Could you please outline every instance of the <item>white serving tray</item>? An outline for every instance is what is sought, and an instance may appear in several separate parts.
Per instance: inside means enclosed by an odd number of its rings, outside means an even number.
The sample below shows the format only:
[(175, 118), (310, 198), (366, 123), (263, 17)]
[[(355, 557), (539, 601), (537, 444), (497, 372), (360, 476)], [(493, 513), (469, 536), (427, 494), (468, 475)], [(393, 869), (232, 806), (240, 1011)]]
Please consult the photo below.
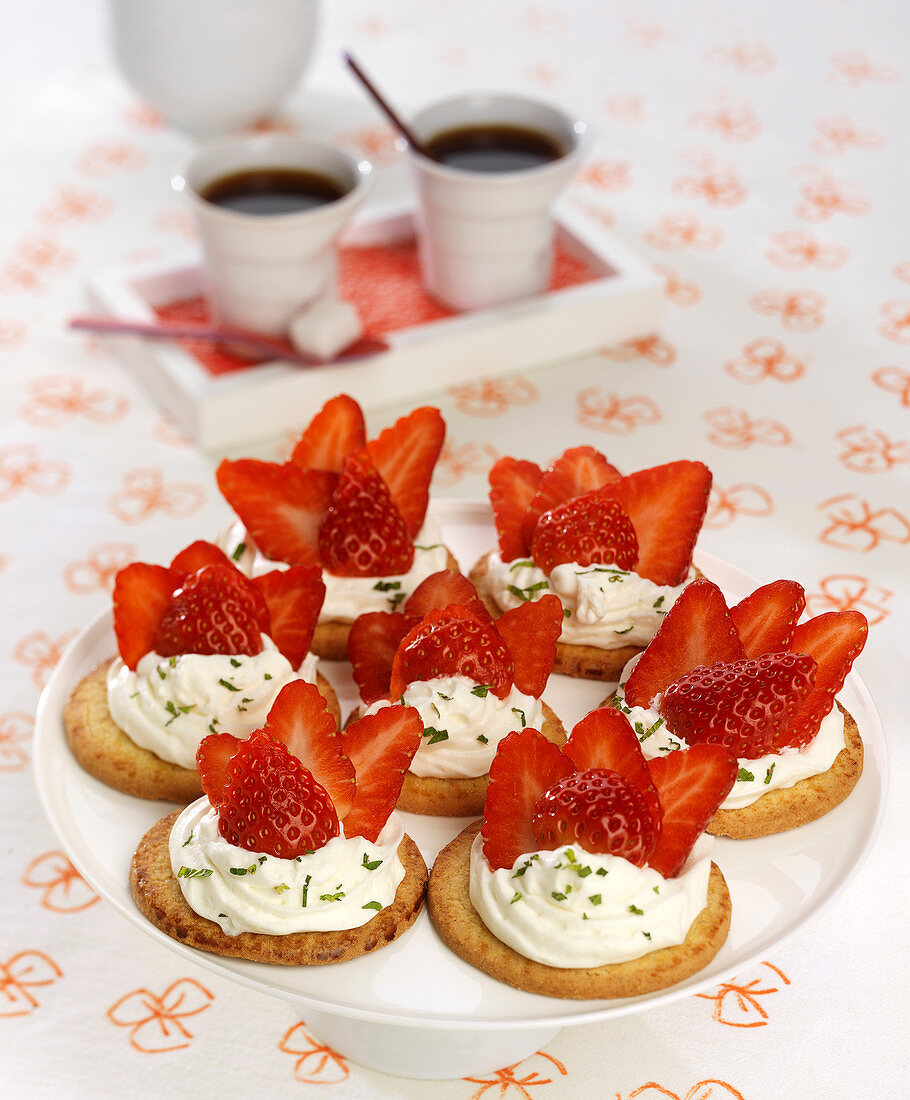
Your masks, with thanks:
[[(419, 399), (453, 385), (488, 377), (539, 368), (585, 354), (596, 348), (653, 333), (658, 328), (664, 304), (659, 276), (569, 202), (557, 206), (557, 235), (560, 246), (589, 265), (598, 275), (594, 280), (501, 307), (438, 320), (389, 334), (390, 351), (361, 362), (303, 369), (278, 361), (219, 376), (211, 375), (195, 357), (176, 344), (121, 336), (112, 341), (123, 360), (193, 440), (216, 453), (299, 429), (326, 400), (339, 392), (349, 392), (368, 410)], [(91, 278), (88, 288), (94, 308), (116, 319), (154, 322), (154, 307), (202, 294), (203, 286), (198, 250), (159, 261), (105, 270)], [(399, 203), (351, 227), (343, 243), (364, 246), (398, 242), (414, 236), (413, 213)]]

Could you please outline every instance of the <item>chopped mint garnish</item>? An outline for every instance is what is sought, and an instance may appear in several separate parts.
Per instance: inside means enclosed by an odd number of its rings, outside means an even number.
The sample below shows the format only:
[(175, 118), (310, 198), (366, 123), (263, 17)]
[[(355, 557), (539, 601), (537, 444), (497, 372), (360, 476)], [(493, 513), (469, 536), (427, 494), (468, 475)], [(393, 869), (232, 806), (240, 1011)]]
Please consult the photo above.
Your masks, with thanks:
[(510, 904), (514, 904), (522, 898), (522, 893), (516, 891), (513, 896), (511, 900)]
[(571, 610), (567, 608), (563, 609), (564, 618), (570, 618), (572, 614)]
[(335, 893), (327, 893), (319, 896), (321, 901), (330, 902), (335, 902), (339, 901), (345, 897), (345, 894), (342, 890)]
[(635, 624), (631, 624), (627, 627), (622, 629), (615, 629), (614, 632), (617, 635), (623, 635), (633, 630)]
[(488, 694), (490, 689), (488, 685), (483, 685), (479, 684), (471, 689), (471, 694), (480, 698), (485, 698)]
[(230, 660), (231, 665), (236, 668), (241, 666), (241, 662), (234, 657), (231, 657)]
[(289, 890), (290, 888), (287, 884), (283, 883), (274, 886), (274, 891), (279, 895)]
[(406, 592), (399, 592), (390, 597), (389, 599), (393, 610), (397, 608), (406, 598)]
[(540, 590), (549, 588), (549, 582), (544, 580), (524, 588), (520, 588), (514, 585), (509, 585), (508, 590), (514, 597), (522, 602), (528, 602), (532, 601), (534, 593)]
[(268, 681), (272, 679), (272, 674), (268, 673), (264, 673), (264, 677), (263, 677), (265, 681)]
[(650, 941), (652, 937), (650, 932), (643, 931), (643, 935)]
[(525, 712), (521, 709), (516, 707), (512, 707), (511, 711), (519, 716), (521, 723), (522, 730), (526, 727), (527, 723)]
[(653, 892), (655, 892), (655, 894), (659, 894), (659, 885), (655, 885), (653, 888)]
[(441, 692), (437, 691), (436, 693), (438, 697), (445, 701), (451, 701), (453, 697), (445, 694)]
[(561, 901), (566, 901), (566, 894), (558, 891), (553, 891), (551, 894), (554, 900)]
[(776, 765), (776, 761), (767, 770), (766, 775), (763, 782), (766, 786), (770, 783), (773, 772)]
[(605, 868), (601, 867), (596, 870), (595, 873), (600, 876), (605, 876), (609, 873)]
[(177, 878), (203, 878), (211, 876), (214, 869), (192, 868), (182, 865), (178, 872)]
[(601, 894), (597, 894), (588, 896), (588, 901), (592, 904), (596, 906), (601, 904), (602, 898)]
[(367, 903), (362, 906), (362, 909), (374, 910), (379, 911), (383, 908), (379, 901), (374, 900)]
[(520, 568), (534, 568), (534, 563), (530, 560), (519, 560), (512, 563), (509, 570), (510, 572)]
[(166, 671), (165, 671), (161, 665), (157, 665), (157, 670), (159, 677), (162, 681), (166, 679), (167, 675)]
[(447, 740), (449, 736), (447, 730), (439, 730), (433, 727), (426, 727), (423, 732), (422, 736), (428, 738), (428, 744), (430, 745)]
[(528, 859), (521, 867), (514, 871), (512, 877), (522, 877), (530, 865), (530, 859)]
[(370, 861), (366, 852), (363, 855), (362, 866), (370, 871), (374, 871), (382, 864), (383, 860), (381, 859)]
[(489, 740), (484, 734), (481, 734), (476, 737), (477, 741), (483, 744), (488, 744)]
[(373, 587), (375, 591), (385, 592), (399, 590), (401, 587), (401, 581), (378, 581)]
[(661, 716), (653, 725), (645, 729), (643, 722), (634, 722), (635, 731), (638, 736), (641, 743), (656, 732), (664, 724), (664, 720)]
[(441, 713), (438, 708), (435, 704), (431, 702), (431, 705), (438, 719), (439, 718), (441, 717)]
[(229, 681), (221, 677), (218, 681), (220, 685), (231, 691), (239, 691), (240, 689)]
[(737, 781), (748, 782), (754, 781), (754, 774), (743, 768), (739, 768), (737, 775)]
[(305, 879), (304, 885), (302, 889), (302, 899), (301, 903), (302, 907), (307, 907), (307, 901), (308, 887), (311, 880), (311, 875), (307, 875)]
[(426, 545), (414, 544), (414, 550), (427, 551), (437, 548), (443, 545), (440, 543)]
[(229, 870), (232, 875), (239, 876), (244, 876), (248, 874), (255, 874), (258, 865), (254, 864), (247, 868), (243, 867), (231, 867)]
[(239, 561), (246, 549), (246, 542), (240, 542), (234, 550), (231, 556), (233, 561)]
[(657, 598), (653, 604), (653, 609), (658, 610), (660, 609), (666, 597), (662, 595)]
[(631, 903), (628, 908), (630, 913), (637, 915), (643, 915), (643, 910)]
[(209, 723), (208, 728), (209, 731), (214, 734), (217, 733), (215, 726), (218, 720), (214, 719)]
[(582, 878), (586, 877), (592, 873), (592, 867), (585, 865), (576, 868), (576, 873)]
[(171, 656), (168, 661), (168, 667), (172, 668), (176, 667), (177, 660), (177, 656)]
[(264, 855), (258, 857), (258, 862), (260, 865), (264, 863), (267, 859), (268, 857)]
[(191, 832), (185, 841), (183, 842), (182, 847), (188, 846), (191, 842), (193, 838), (193, 830)]

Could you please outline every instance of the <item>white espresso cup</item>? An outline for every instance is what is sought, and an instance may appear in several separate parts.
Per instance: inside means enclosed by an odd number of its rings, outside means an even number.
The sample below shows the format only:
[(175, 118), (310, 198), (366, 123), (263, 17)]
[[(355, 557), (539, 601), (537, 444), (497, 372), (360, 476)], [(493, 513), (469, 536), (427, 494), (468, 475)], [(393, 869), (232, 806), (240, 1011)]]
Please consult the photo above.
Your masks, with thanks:
[[(368, 161), (356, 159), (334, 145), (279, 135), (222, 138), (199, 146), (183, 170), (171, 180), (175, 189), (184, 193), (194, 217), (202, 247), (206, 292), (215, 322), (272, 335), (286, 335), (291, 321), (302, 310), (335, 290), (335, 241), (368, 191), (372, 170)], [(332, 181), (341, 196), (310, 208), (286, 213), (254, 213), (232, 209), (204, 197), (216, 183), (253, 171), (274, 169), (304, 172)]]
[(472, 170), (447, 164), (409, 150), (418, 199), (418, 235), (422, 277), (426, 290), (445, 306), (460, 311), (490, 307), (543, 293), (548, 283), (553, 263), (554, 231), (551, 209), (553, 201), (575, 172), (581, 158), (586, 125), (555, 106), (525, 97), (495, 94), (473, 94), (452, 98), (423, 109), (410, 123), (416, 137), (425, 147), (444, 133), (487, 126), (514, 128), (544, 135), (559, 153), (553, 160), (517, 170)]

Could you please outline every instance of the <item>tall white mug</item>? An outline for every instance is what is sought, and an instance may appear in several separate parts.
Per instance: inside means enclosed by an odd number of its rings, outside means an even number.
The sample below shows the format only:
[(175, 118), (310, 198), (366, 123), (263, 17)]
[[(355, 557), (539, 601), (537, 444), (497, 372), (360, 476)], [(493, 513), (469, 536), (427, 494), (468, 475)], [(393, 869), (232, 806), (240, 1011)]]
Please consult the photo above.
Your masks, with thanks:
[(444, 305), (459, 312), (494, 306), (543, 293), (552, 270), (554, 230), (550, 206), (574, 173), (581, 159), (586, 128), (584, 123), (551, 104), (520, 96), (492, 94), (472, 94), (449, 99), (421, 110), (410, 122), (416, 137), (424, 145), (445, 132), (486, 125), (512, 127), (540, 133), (548, 137), (562, 154), (542, 164), (510, 171), (479, 171), (451, 166), (410, 150), (410, 160), (418, 198), (418, 236), (422, 277), (426, 290)]
[[(215, 322), (272, 335), (286, 335), (292, 318), (303, 309), (335, 290), (335, 242), (368, 191), (372, 169), (368, 161), (355, 158), (334, 145), (275, 134), (218, 139), (199, 146), (181, 173), (172, 179), (173, 187), (186, 195), (201, 240), (206, 292)], [(258, 214), (231, 209), (203, 197), (214, 183), (242, 172), (278, 168), (314, 173), (335, 183), (341, 197), (309, 209), (279, 214)]]

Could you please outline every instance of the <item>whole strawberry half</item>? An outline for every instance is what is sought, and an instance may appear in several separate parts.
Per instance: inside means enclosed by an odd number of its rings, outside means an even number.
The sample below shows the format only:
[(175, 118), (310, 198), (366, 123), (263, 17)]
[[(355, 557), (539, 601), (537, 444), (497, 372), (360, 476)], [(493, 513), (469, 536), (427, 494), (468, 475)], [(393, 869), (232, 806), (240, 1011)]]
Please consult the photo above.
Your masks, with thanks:
[(346, 457), (366, 446), (365, 424), (362, 411), (357, 401), (344, 393), (330, 399), (314, 417), (293, 447), (289, 460), (302, 469), (314, 468), (338, 473)]
[(113, 619), (119, 654), (125, 664), (134, 672), (140, 659), (154, 648), (158, 624), (170, 602), (173, 594), (183, 581), (183, 572), (162, 566), (134, 561), (116, 574), (113, 592)]
[(591, 769), (565, 777), (547, 790), (536, 805), (531, 825), (540, 850), (551, 850), (561, 846), (577, 844), (589, 853), (606, 854), (623, 857), (639, 867), (647, 862), (656, 844), (659, 830), (650, 813), (645, 795), (634, 785), (615, 772), (607, 769)]
[(230, 843), (253, 852), (289, 859), (320, 848), (339, 833), (338, 817), (327, 792), (286, 748), (262, 730), (256, 730), (242, 743), (228, 765), (228, 779), (222, 790), (218, 809), (220, 834)]
[(391, 673), (390, 691), (392, 698), (398, 697), (409, 683), (441, 677), (460, 675), (486, 686), (501, 699), (507, 695), (513, 682), (513, 659), (507, 647), (493, 626), (476, 618), (466, 607), (451, 605), (443, 609), (432, 612), (403, 639), (396, 653)]
[(561, 504), (619, 480), (620, 472), (608, 462), (604, 455), (591, 446), (581, 446), (565, 450), (543, 474), (538, 489), (525, 514), (522, 524), (522, 534), (527, 547), (532, 544), (535, 529), (541, 516)]
[(324, 568), (333, 574), (341, 576), (387, 576), (406, 573), (413, 563), (414, 549), (407, 523), (393, 503), (389, 491), (367, 452), (363, 450), (345, 460), (327, 512), (320, 525), (318, 535), (319, 558)]
[(261, 597), (245, 583), (233, 567), (209, 565), (184, 578), (183, 586), (173, 594), (158, 623), (154, 640), (155, 649), (162, 657), (189, 653), (208, 654), (255, 655), (262, 651), (260, 628)]
[(380, 699), (390, 698), (390, 686), (395, 655), (402, 641), (421, 620), (410, 615), (388, 612), (368, 612), (357, 617), (351, 627), (348, 640), (348, 656), (361, 699), (367, 706)]
[(411, 537), (417, 534), (423, 524), (429, 500), (429, 488), (435, 466), (440, 454), (445, 436), (445, 423), (438, 408), (425, 406), (416, 409), (385, 430), (367, 444), (370, 457), (388, 489), (392, 501), (405, 522)]
[(497, 532), (500, 555), (503, 561), (509, 561), (526, 556), (530, 550), (530, 539), (526, 539), (523, 532), (523, 525), (528, 510), (538, 491), (543, 474), (539, 466), (532, 462), (507, 456), (498, 460), (489, 471), (490, 500)]
[(596, 491), (562, 504), (541, 516), (536, 525), (531, 550), (533, 562), (548, 575), (555, 566), (568, 563), (583, 565), (609, 564), (628, 571), (635, 566), (638, 555), (638, 543), (635, 530), (628, 515), (617, 500)]
[(812, 658), (802, 654), (779, 652), (736, 661), (696, 668), (669, 686), (660, 701), (659, 712), (675, 735), (684, 738), (690, 745), (704, 742), (723, 744), (738, 758), (756, 759), (774, 750), (776, 739), (787, 729), (809, 695), (816, 679), (816, 664)]

